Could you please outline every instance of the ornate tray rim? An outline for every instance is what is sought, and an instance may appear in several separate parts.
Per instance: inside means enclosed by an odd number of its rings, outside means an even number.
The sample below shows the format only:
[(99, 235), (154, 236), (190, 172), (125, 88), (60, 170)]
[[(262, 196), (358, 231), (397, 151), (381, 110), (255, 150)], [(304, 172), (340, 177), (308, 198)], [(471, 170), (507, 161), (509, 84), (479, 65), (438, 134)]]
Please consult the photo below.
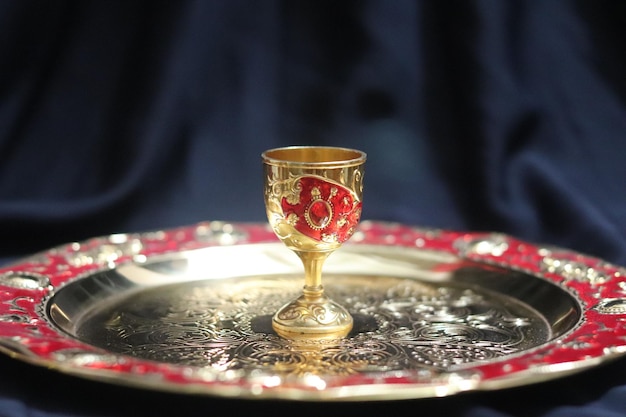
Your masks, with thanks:
[(47, 300), (66, 285), (98, 272), (130, 263), (141, 263), (159, 256), (215, 246), (273, 243), (278, 240), (266, 224), (206, 221), (177, 228), (140, 233), (114, 234), (58, 246), (0, 268), (0, 352), (22, 361), (80, 377), (126, 386), (188, 394), (198, 394), (230, 398), (303, 400), (310, 401), (364, 401), (409, 399), (446, 396), (468, 391), (501, 389), (544, 381), (581, 371), (622, 356), (626, 351), (626, 268), (567, 249), (533, 244), (501, 233), (448, 231), (422, 228), (397, 223), (364, 221), (348, 245), (363, 244), (408, 247), (451, 254), (463, 259), (525, 273), (553, 283), (574, 296), (582, 312), (577, 326), (548, 343), (515, 355), (504, 361), (477, 363), (472, 367), (431, 377), (425, 382), (413, 371), (371, 375), (357, 374), (327, 383), (273, 387), (264, 380), (220, 378), (217, 374), (196, 368), (156, 362), (111, 353), (68, 336), (49, 321), (45, 310)]

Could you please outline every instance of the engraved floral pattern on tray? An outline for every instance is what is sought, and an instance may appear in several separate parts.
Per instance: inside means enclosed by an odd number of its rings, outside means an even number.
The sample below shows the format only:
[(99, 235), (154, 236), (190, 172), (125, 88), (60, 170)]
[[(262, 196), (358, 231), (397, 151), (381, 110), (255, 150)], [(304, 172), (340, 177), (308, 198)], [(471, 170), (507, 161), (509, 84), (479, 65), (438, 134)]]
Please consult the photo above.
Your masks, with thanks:
[[(487, 295), (470, 289), (427, 285), (407, 279), (387, 279), (386, 292), (369, 290), (366, 278), (342, 285), (340, 278), (335, 281), (333, 296), (346, 301), (346, 306), (363, 324), (360, 332), (347, 338), (335, 341), (297, 342), (280, 338), (263, 322), (292, 294), (275, 291), (281, 287), (280, 278), (266, 278), (262, 281), (170, 288), (136, 296), (120, 311), (113, 308), (93, 318), (94, 323), (106, 322), (106, 327), (85, 325), (97, 335), (83, 335), (87, 341), (97, 337), (107, 341), (108, 350), (145, 359), (225, 370), (245, 370), (250, 373), (260, 369), (282, 375), (298, 375), (313, 374), (328, 376), (370, 372), (420, 369), (441, 372), (460, 365), (501, 357), (534, 346), (532, 333), (542, 326), (540, 317), (533, 317), (519, 305), (516, 310), (493, 302)], [(539, 322), (531, 327), (531, 321)]]

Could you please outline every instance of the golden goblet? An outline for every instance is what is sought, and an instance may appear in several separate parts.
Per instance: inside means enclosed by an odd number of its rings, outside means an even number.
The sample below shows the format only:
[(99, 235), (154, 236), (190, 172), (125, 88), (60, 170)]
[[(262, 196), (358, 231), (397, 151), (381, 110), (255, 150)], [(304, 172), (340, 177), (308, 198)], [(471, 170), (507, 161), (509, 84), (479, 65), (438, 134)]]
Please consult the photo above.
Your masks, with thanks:
[(272, 319), (272, 327), (280, 336), (290, 339), (332, 339), (344, 337), (352, 330), (353, 319), (347, 310), (326, 296), (322, 284), (322, 266), (327, 257), (351, 237), (361, 216), (364, 164), (367, 154), (358, 150), (334, 147), (295, 146), (268, 150), (262, 153), (264, 172), (264, 193), (267, 216), (272, 229), (285, 245), (299, 256), (304, 266), (305, 284), (301, 295), (278, 310)]

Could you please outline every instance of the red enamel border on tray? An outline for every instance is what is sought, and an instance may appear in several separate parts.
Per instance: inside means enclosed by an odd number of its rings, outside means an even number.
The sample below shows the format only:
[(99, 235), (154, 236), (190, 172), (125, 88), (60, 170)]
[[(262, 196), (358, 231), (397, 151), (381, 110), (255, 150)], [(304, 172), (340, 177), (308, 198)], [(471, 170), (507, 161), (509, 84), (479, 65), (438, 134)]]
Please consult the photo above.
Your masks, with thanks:
[[(298, 399), (309, 400), (398, 399), (448, 395), (465, 390), (496, 389), (536, 382), (580, 371), (620, 356), (626, 351), (626, 269), (595, 258), (564, 249), (535, 245), (498, 233), (469, 233), (418, 228), (400, 224), (364, 221), (348, 245), (362, 244), (407, 247), (450, 253), (460, 258), (526, 273), (555, 284), (575, 297), (582, 311), (578, 325), (555, 340), (501, 361), (478, 363), (471, 367), (471, 377), (464, 378), (463, 371), (443, 374), (435, 380), (422, 381), (417, 373), (401, 372), (378, 375), (358, 374), (329, 380), (322, 388), (295, 382), (276, 387), (248, 378), (223, 378), (196, 368), (156, 362), (110, 353), (71, 337), (56, 328), (47, 318), (46, 300), (69, 283), (100, 271), (138, 260), (144, 261), (155, 256), (214, 246), (277, 242), (275, 235), (266, 224), (229, 223), (214, 221), (166, 230), (135, 234), (117, 234), (59, 246), (0, 268), (0, 350), (18, 359), (81, 377), (151, 389), (229, 397)], [(381, 386), (394, 386), (391, 395), (376, 395)]]

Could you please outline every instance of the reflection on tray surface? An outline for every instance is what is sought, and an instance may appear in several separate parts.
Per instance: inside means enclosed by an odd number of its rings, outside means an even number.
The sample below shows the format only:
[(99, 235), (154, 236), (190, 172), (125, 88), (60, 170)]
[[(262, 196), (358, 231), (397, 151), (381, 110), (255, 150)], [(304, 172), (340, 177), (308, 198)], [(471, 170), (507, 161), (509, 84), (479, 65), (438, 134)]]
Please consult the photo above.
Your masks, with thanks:
[[(401, 259), (418, 273), (414, 276), (394, 276), (384, 271), (395, 270), (386, 257), (369, 265), (371, 274), (328, 272), (326, 280), (328, 294), (343, 303), (354, 317), (355, 325), (348, 337), (340, 340), (298, 341), (282, 339), (271, 329), (271, 315), (285, 302), (299, 294), (302, 280), (298, 273), (223, 277), (216, 279), (189, 278), (187, 260), (179, 257), (133, 268), (139, 278), (130, 279), (116, 270), (105, 271), (68, 285), (52, 299), (49, 310), (56, 325), (82, 341), (113, 352), (166, 363), (250, 372), (262, 370), (281, 375), (322, 374), (326, 376), (397, 370), (423, 370), (434, 373), (450, 371), (481, 361), (497, 360), (541, 345), (571, 329), (579, 318), (575, 302), (569, 294), (549, 283), (521, 273), (475, 264), (450, 268), (435, 281), (419, 278), (421, 273), (426, 277), (437, 263), (431, 260)], [(361, 256), (371, 262), (377, 258), (360, 248), (364, 253), (346, 253), (346, 258)], [(148, 284), (151, 275), (163, 285)]]

